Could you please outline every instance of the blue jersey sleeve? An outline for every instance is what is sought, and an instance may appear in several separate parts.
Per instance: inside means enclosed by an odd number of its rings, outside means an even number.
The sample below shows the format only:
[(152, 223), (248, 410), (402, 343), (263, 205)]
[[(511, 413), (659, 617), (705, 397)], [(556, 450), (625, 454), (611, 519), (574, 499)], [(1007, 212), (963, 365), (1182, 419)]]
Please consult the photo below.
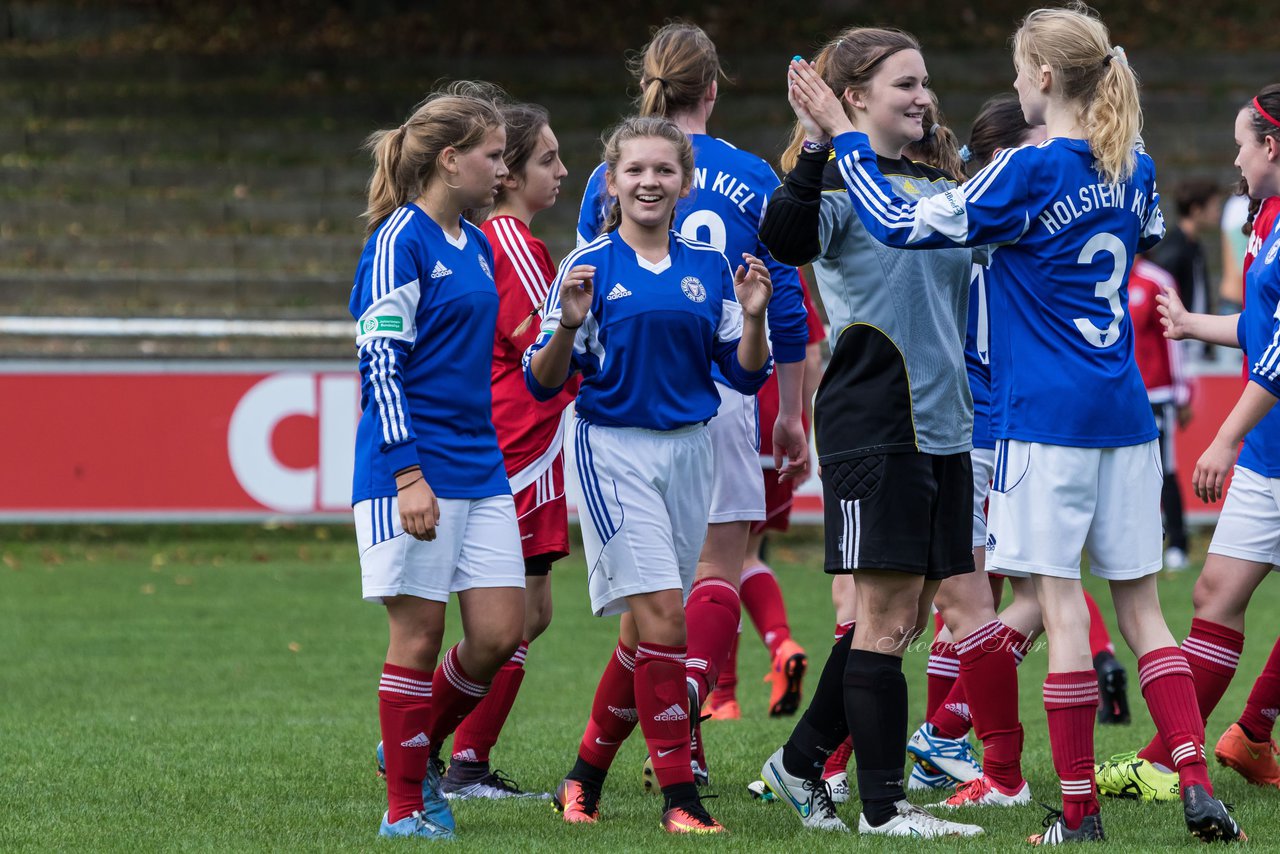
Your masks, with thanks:
[(1020, 238), (1030, 226), (1031, 218), (1028, 209), (1028, 183), (1014, 157), (1019, 149), (1005, 149), (963, 186), (913, 202), (900, 198), (879, 170), (876, 156), (865, 133), (849, 132), (834, 138), (838, 166), (854, 208), (867, 231), (882, 243), (895, 248), (935, 248), (1010, 243)]
[(739, 362), (737, 352), (743, 329), (743, 319), (741, 307), (737, 301), (733, 286), (733, 277), (726, 262), (724, 270), (720, 319), (713, 339), (713, 357), (727, 383), (741, 394), (754, 395), (759, 391), (773, 371), (773, 356), (767, 358), (765, 364), (758, 371), (746, 371)]
[(1261, 386), (1274, 396), (1280, 398), (1280, 305), (1277, 305), (1273, 315), (1272, 333), (1268, 346), (1250, 367), (1249, 380)]
[(1148, 197), (1152, 200), (1147, 210), (1138, 242), (1138, 252), (1147, 252), (1163, 239), (1166, 229), (1165, 221), (1159, 205), (1160, 197), (1153, 177)]
[(569, 377), (576, 372), (593, 373), (600, 367), (598, 358), (594, 355), (600, 348), (591, 346), (598, 333), (598, 323), (593, 311), (589, 311), (582, 324), (576, 333), (571, 357), (569, 373), (555, 387), (543, 386), (534, 375), (531, 366), (532, 357), (550, 341), (561, 321), (560, 290), (563, 277), (571, 267), (570, 258), (566, 258), (559, 267), (559, 272), (551, 285), (541, 316), (542, 320), (539, 335), (522, 356), (522, 368), (526, 386), (534, 397), (540, 401), (549, 400), (558, 394)]
[(403, 370), (417, 336), (416, 315), (421, 294), (418, 251), (411, 241), (400, 238), (396, 226), (404, 209), (396, 212), (369, 240), (376, 241), (374, 252), (360, 264), (349, 307), (357, 322), (357, 345), (363, 398), (374, 402), (373, 411), (380, 440), (380, 450), (388, 459), (390, 470), (395, 472), (419, 463), (414, 432), (403, 386)]
[(762, 242), (757, 245), (757, 256), (765, 263), (770, 275), (773, 291), (768, 307), (769, 336), (773, 355), (778, 362), (791, 363), (804, 361), (808, 340), (807, 311), (804, 304), (803, 291), (796, 268), (783, 264), (772, 257)]
[(581, 204), (577, 226), (576, 243), (580, 247), (596, 239), (601, 233), (610, 201), (607, 194), (607, 187), (605, 179), (605, 164), (601, 163), (592, 173), (588, 180)]

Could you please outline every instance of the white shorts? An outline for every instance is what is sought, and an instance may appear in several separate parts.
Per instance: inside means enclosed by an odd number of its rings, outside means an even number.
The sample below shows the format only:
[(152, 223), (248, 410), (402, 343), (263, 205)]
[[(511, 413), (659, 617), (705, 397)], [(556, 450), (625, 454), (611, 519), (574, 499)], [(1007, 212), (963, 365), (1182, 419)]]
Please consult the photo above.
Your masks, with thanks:
[(1236, 465), (1208, 552), (1238, 559), (1280, 567), (1280, 479), (1268, 477)]
[(717, 382), (721, 400), (717, 414), (708, 424), (714, 457), (709, 522), (758, 521), (766, 518), (765, 491), (759, 452), (760, 444), (757, 401), (754, 396), (746, 396)]
[(989, 559), (990, 570), (1019, 577), (1033, 574), (1079, 579), (1081, 550), (1088, 550), (1092, 574), (1110, 580), (1128, 580), (1142, 577), (1161, 570), (1163, 533), (1160, 512), (1162, 474), (1157, 440), (1121, 448), (1081, 448), (999, 439), (989, 505), (988, 540), (994, 547)]
[(687, 598), (706, 534), (712, 466), (711, 442), (708, 429), (702, 425), (668, 431), (593, 426), (575, 416), (566, 448), (569, 493), (579, 509), (592, 610), (599, 617), (628, 610), (627, 596), (679, 588)]
[(970, 452), (974, 488), (972, 546), (978, 548), (987, 545), (987, 517), (986, 502), (990, 489), (995, 457), (995, 449), (973, 448)]
[(408, 595), (439, 602), (447, 602), (451, 593), (476, 588), (525, 587), (525, 569), (512, 495), (502, 495), (478, 499), (437, 498), (440, 511), (435, 541), (422, 541), (404, 533), (395, 496), (362, 501), (353, 506), (361, 567), (363, 599), (379, 603), (389, 596)]

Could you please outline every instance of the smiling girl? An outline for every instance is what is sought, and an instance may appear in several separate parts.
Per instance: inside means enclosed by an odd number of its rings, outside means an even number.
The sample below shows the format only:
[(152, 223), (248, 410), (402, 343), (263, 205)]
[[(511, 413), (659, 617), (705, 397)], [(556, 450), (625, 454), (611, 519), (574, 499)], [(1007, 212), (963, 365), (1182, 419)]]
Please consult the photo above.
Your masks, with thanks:
[(772, 369), (763, 316), (772, 290), (764, 263), (745, 252), (735, 274), (719, 250), (670, 230), (676, 202), (688, 193), (693, 175), (693, 151), (687, 136), (668, 120), (652, 117), (626, 119), (607, 139), (604, 155), (609, 196), (616, 200), (606, 220), (606, 232), (565, 258), (544, 313), (541, 334), (525, 355), (525, 381), (540, 400), (556, 395), (572, 371), (583, 374), (568, 454), (576, 505), (585, 509), (583, 531), (592, 608), (597, 615), (622, 614), (619, 642), (597, 690), (596, 706), (606, 701), (618, 710), (592, 714), (582, 745), (601, 744), (608, 752), (603, 757), (583, 747), (574, 768), (556, 792), (556, 804), (569, 822), (596, 822), (601, 787), (616, 748), (639, 721), (665, 801), (662, 826), (671, 833), (712, 833), (724, 830), (702, 807), (690, 766), (690, 715), (685, 678), (686, 632), (683, 605), (693, 581), (709, 515), (712, 454), (707, 425), (719, 407), (713, 367), (741, 394), (755, 394)]
[[(453, 817), (440, 791), (440, 765), (430, 754), (457, 721), (483, 697), (491, 679), (517, 648), (523, 623), (524, 571), (515, 511), (491, 415), (489, 380), (498, 297), (492, 276), (493, 254), (482, 232), (463, 218), (463, 210), (491, 205), (505, 175), (503, 122), (485, 86), (461, 83), (428, 97), (401, 127), (373, 134), (368, 142), (376, 160), (367, 207), (368, 236), (355, 277), (349, 308), (357, 321), (362, 413), (356, 436), (353, 502), (365, 600), (385, 605), (391, 637), (378, 693), (389, 805), (379, 831), (382, 836), (452, 837)], [(464, 635), (437, 669), (448, 599), (455, 592), (459, 597)]]

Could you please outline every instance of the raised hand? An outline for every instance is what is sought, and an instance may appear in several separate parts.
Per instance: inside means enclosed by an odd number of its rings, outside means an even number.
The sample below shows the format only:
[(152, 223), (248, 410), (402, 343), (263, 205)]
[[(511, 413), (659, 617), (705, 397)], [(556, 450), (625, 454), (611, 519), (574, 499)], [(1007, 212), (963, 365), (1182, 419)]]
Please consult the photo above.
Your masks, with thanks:
[(807, 134), (811, 132), (819, 135), (809, 139), (816, 142), (824, 142), (835, 136), (856, 129), (840, 101), (807, 60), (797, 57), (792, 60), (788, 72), (788, 99)]
[(593, 293), (593, 278), (596, 267), (589, 265), (576, 265), (568, 271), (562, 279), (559, 295), (561, 313), (560, 324), (570, 328), (581, 326), (591, 306)]
[(1181, 340), (1188, 337), (1185, 322), (1188, 314), (1176, 290), (1162, 288), (1161, 292), (1156, 295), (1157, 308), (1164, 331), (1165, 337), (1174, 340)]
[(734, 275), (734, 285), (735, 293), (744, 315), (749, 318), (758, 319), (763, 317), (772, 295), (771, 279), (767, 268), (761, 260), (747, 253), (743, 253), (744, 265), (739, 266)]

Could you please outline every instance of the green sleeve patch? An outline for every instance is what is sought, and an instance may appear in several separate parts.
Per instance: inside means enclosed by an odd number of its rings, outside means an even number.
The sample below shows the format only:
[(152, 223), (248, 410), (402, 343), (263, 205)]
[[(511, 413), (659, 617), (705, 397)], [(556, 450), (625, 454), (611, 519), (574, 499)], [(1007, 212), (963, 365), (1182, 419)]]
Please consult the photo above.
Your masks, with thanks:
[(396, 316), (379, 316), (365, 319), (360, 325), (360, 334), (369, 334), (377, 331), (404, 332), (404, 318)]

